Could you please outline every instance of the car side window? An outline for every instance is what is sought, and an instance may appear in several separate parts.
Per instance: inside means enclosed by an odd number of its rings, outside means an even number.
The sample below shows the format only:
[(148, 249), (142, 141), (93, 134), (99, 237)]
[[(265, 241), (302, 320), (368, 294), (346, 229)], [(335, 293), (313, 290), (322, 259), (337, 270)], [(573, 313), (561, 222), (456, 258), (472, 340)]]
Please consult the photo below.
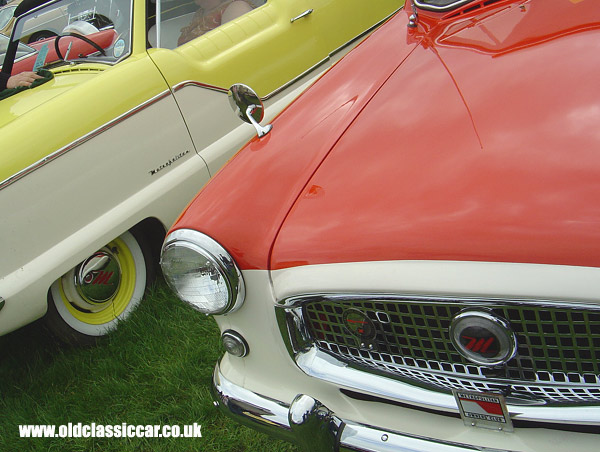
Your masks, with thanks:
[(13, 16), (14, 10), (17, 8), (14, 6), (8, 6), (0, 9), (0, 29), (3, 29), (8, 23)]
[(264, 4), (267, 0), (152, 0), (150, 6), (150, 13), (154, 15), (149, 24), (148, 35), (148, 42), (150, 47), (157, 47), (173, 49), (190, 41), (208, 32), (229, 21), (249, 12), (253, 9)]

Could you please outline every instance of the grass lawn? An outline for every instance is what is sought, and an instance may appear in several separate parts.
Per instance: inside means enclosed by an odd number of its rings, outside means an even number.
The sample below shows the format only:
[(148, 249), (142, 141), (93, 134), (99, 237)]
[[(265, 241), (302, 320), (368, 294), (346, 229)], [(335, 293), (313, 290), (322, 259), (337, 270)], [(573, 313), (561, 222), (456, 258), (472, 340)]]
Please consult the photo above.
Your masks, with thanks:
[[(221, 451), (296, 451), (292, 445), (277, 441), (238, 424), (223, 415), (213, 406), (209, 391), (214, 365), (222, 353), (217, 326), (213, 319), (194, 312), (174, 297), (160, 280), (129, 321), (95, 347), (83, 349), (65, 347), (55, 342), (36, 323), (0, 339), (0, 451), (88, 452)], [(19, 437), (19, 424), (65, 425), (78, 424), (180, 425), (201, 424), (202, 438), (51, 438), (27, 439)]]

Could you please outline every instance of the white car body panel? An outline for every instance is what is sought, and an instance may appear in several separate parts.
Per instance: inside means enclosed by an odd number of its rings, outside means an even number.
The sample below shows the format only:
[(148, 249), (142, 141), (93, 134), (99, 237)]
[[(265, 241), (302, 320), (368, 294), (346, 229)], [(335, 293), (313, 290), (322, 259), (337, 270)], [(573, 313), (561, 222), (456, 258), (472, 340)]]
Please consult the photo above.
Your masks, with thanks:
[[(215, 318), (222, 332), (228, 329), (235, 330), (245, 338), (249, 346), (249, 354), (241, 359), (226, 353), (220, 362), (217, 369), (223, 377), (235, 385), (258, 395), (267, 394), (269, 399), (289, 406), (300, 390), (321, 402), (334, 413), (344, 413), (344, 420), (364, 425), (375, 425), (380, 428), (409, 435), (439, 440), (444, 443), (468, 444), (496, 450), (531, 452), (563, 452), (567, 450), (575, 452), (587, 452), (596, 449), (596, 437), (573, 432), (531, 428), (520, 428), (518, 434), (466, 427), (461, 419), (444, 416), (436, 416), (429, 412), (388, 404), (350, 399), (339, 391), (340, 386), (306, 375), (295, 364), (289, 355), (279, 330), (272, 325), (277, 325), (275, 306), (280, 299), (275, 294), (288, 296), (302, 294), (317, 287), (331, 290), (343, 281), (358, 290), (357, 280), (362, 281), (361, 290), (372, 289), (385, 280), (371, 281), (369, 277), (396, 263), (370, 263), (366, 264), (331, 265), (331, 270), (320, 266), (303, 267), (271, 273), (265, 270), (248, 270), (242, 271), (247, 290), (245, 303), (238, 311)], [(373, 271), (363, 272), (359, 279), (354, 272), (348, 270), (348, 265), (364, 269), (371, 266)], [(291, 288), (283, 283), (289, 281), (287, 272), (295, 272), (294, 281), (300, 281)], [(385, 287), (391, 290), (395, 283), (388, 280)], [(335, 281), (327, 284), (328, 277), (332, 277)], [(381, 450), (385, 450), (385, 443), (381, 441)], [(402, 284), (395, 284), (396, 290)], [(342, 286), (347, 292), (348, 285)]]
[(597, 304), (600, 291), (600, 268), (513, 263), (444, 261), (385, 261), (330, 264), (293, 267), (271, 272), (276, 299), (280, 300), (293, 296), (310, 293), (373, 293), (418, 294), (445, 296), (501, 298), (523, 298), (541, 300), (565, 300)]
[[(173, 122), (170, 128), (164, 128), (164, 119), (180, 114), (173, 97), (167, 95), (79, 145), (58, 158), (35, 171), (35, 178), (27, 177), (0, 190), (0, 198), (14, 206), (14, 210), (0, 221), (0, 226), (5, 233), (0, 240), (0, 247), (11, 251), (11, 259), (3, 259), (0, 264), (0, 294), (7, 302), (1, 313), (0, 336), (44, 316), (47, 308), (46, 294), (52, 282), (104, 244), (146, 218), (157, 218), (167, 229), (192, 197), (210, 178), (206, 163), (215, 173), (255, 132), (253, 127), (240, 121), (231, 110), (225, 93), (203, 87), (192, 86), (179, 91), (178, 98), (188, 110), (194, 109), (199, 113), (190, 120), (197, 130), (196, 137), (203, 148), (200, 159), (183, 122)], [(267, 120), (273, 117), (315, 80), (328, 66), (324, 66), (270, 100)], [(102, 184), (89, 184), (89, 191), (80, 190), (82, 178), (88, 181), (100, 179)], [(43, 235), (37, 233), (39, 226), (32, 218), (47, 218)], [(56, 192), (42, 189), (55, 186), (58, 180), (62, 184), (58, 203)], [(179, 156), (177, 160), (152, 176), (151, 171), (160, 168)], [(98, 148), (103, 149), (103, 160), (93, 159)], [(68, 229), (63, 221), (53, 222), (52, 218), (61, 220), (69, 218)], [(224, 126), (231, 131), (219, 138)], [(148, 134), (147, 130), (161, 130), (161, 134)], [(125, 196), (125, 187), (129, 187), (129, 197)], [(120, 180), (119, 185), (111, 185), (113, 180)], [(129, 168), (139, 169), (134, 174)], [(215, 114), (206, 115), (207, 109)]]

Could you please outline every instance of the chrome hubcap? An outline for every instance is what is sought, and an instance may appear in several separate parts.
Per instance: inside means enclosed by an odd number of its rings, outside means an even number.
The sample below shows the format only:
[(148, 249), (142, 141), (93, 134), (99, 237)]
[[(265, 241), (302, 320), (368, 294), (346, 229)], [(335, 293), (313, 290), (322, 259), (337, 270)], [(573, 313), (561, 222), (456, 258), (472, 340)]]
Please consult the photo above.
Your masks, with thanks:
[(103, 309), (112, 301), (120, 286), (122, 273), (119, 262), (115, 255), (109, 249), (104, 248), (91, 256), (74, 269), (71, 277), (78, 296), (73, 297), (69, 297), (71, 302), (75, 305), (83, 309), (95, 312)]

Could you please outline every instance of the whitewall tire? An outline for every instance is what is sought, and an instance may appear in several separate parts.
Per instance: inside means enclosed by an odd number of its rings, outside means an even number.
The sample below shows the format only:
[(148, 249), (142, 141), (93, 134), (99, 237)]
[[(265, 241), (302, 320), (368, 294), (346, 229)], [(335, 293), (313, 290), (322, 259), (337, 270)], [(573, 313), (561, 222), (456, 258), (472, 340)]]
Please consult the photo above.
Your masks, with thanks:
[(128, 317), (141, 301), (152, 274), (152, 263), (144, 242), (130, 232), (126, 232), (90, 256), (53, 283), (49, 292), (46, 324), (53, 333), (64, 341), (74, 343), (91, 343), (116, 328), (119, 323)]

